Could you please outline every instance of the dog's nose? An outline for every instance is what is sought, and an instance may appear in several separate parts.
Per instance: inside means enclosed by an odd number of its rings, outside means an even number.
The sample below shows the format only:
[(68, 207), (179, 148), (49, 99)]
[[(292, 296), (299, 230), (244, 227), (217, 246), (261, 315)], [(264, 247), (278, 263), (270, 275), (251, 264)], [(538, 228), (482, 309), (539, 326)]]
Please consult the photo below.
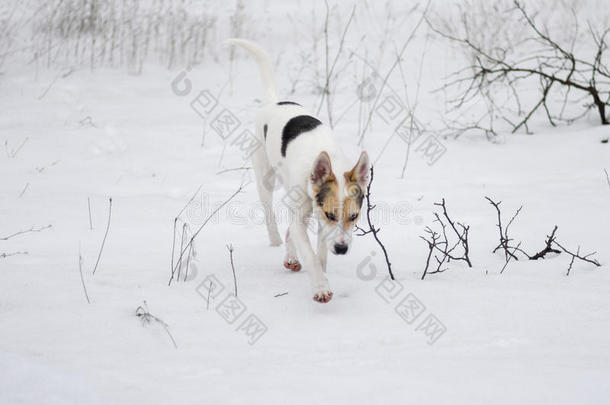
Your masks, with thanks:
[(347, 244), (335, 244), (334, 247), (335, 253), (339, 255), (342, 255), (346, 253), (348, 249), (348, 248)]

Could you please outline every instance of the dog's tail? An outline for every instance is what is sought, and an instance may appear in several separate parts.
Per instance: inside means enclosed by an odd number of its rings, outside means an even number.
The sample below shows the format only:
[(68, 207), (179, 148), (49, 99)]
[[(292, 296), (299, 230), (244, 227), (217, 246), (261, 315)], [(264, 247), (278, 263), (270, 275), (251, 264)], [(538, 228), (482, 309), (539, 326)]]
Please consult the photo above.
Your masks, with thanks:
[(254, 58), (258, 65), (265, 91), (264, 102), (277, 102), (278, 98), (277, 93), (273, 69), (271, 60), (267, 52), (255, 42), (239, 38), (231, 38), (224, 41), (226, 43), (239, 46), (247, 50)]

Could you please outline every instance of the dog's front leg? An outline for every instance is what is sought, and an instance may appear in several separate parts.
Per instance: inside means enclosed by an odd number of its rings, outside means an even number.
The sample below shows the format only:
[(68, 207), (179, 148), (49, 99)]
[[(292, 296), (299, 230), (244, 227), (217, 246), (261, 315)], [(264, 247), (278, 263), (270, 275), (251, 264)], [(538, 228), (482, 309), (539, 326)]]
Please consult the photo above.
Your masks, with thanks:
[(331, 300), (333, 293), (331, 292), (320, 260), (313, 250), (307, 234), (306, 220), (305, 219), (309, 214), (301, 209), (292, 216), (293, 220), (290, 226), (290, 235), (296, 247), (300, 258), (302, 258), (304, 265), (310, 275), (310, 278), (314, 296), (313, 299), (318, 302), (325, 303)]
[(317, 245), (317, 253), (323, 272), (326, 272), (327, 264), (327, 256), (328, 250), (322, 226), (318, 226)]

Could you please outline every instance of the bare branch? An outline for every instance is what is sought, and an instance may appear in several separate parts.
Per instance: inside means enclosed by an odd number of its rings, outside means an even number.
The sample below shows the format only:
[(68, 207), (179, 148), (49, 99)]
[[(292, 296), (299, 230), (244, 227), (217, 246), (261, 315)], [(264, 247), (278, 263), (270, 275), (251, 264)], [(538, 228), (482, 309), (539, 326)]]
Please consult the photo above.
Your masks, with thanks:
[(371, 204), (370, 191), (374, 176), (374, 170), (372, 165), (370, 171), (370, 178), (369, 182), (367, 186), (366, 197), (367, 206), (366, 217), (369, 230), (365, 230), (357, 226), (355, 228), (361, 232), (358, 236), (363, 236), (372, 233), (373, 236), (377, 243), (382, 249), (388, 270), (391, 279), (395, 280), (391, 267), (391, 265), (385, 245), (381, 242), (378, 236), (380, 229), (375, 227), (371, 219), (371, 213), (375, 206)]
[[(453, 260), (462, 260), (466, 262), (470, 268), (472, 264), (470, 260), (469, 255), (468, 234), (470, 227), (462, 224), (458, 222), (454, 222), (449, 216), (446, 208), (445, 199), (443, 198), (441, 203), (434, 203), (434, 205), (442, 207), (444, 217), (451, 227), (458, 239), (458, 241), (454, 247), (447, 252), (450, 253), (460, 243), (464, 251), (462, 256), (456, 257), (452, 256), (448, 256)], [(436, 215), (437, 221), (441, 223), (444, 231), (445, 227), (444, 223), (441, 220), (438, 215)], [(459, 230), (456, 228), (458, 227), (462, 228)]]
[(541, 258), (545, 258), (546, 254), (551, 253), (561, 254), (561, 251), (552, 248), (552, 244), (555, 243), (556, 238), (555, 234), (558, 228), (556, 224), (550, 235), (548, 235), (545, 243), (545, 247), (537, 253), (529, 257), (530, 260), (537, 260)]
[[(595, 255), (598, 252), (593, 252), (585, 255), (583, 256), (580, 255), (580, 247), (578, 247), (578, 249), (576, 253), (573, 252), (564, 247), (559, 243), (556, 241), (554, 241), (554, 244), (559, 247), (562, 251), (571, 256), (572, 256), (572, 259), (576, 258), (582, 261), (593, 264), (598, 267), (602, 266), (601, 265), (597, 259), (590, 259), (590, 257)], [(568, 273), (569, 275), (569, 270)]]
[[(426, 21), (432, 30), (441, 36), (464, 47), (472, 54), (473, 63), (464, 69), (460, 69), (451, 75), (452, 80), (445, 84), (442, 89), (466, 85), (465, 89), (460, 90), (460, 95), (452, 101), (457, 109), (464, 107), (468, 103), (482, 97), (495, 105), (494, 99), (498, 93), (492, 86), (501, 85), (513, 95), (517, 118), (505, 116), (516, 114), (508, 107), (503, 106), (498, 110), (503, 120), (512, 126), (512, 133), (522, 129), (529, 133), (528, 123), (535, 113), (542, 108), (550, 124), (554, 126), (560, 121), (570, 123), (579, 117), (567, 118), (563, 116), (568, 96), (571, 90), (577, 90), (592, 100), (591, 104), (585, 106), (583, 115), (596, 106), (602, 125), (610, 124), (606, 111), (610, 104), (610, 90), (608, 86), (610, 82), (597, 80), (610, 78), (608, 69), (603, 63), (603, 52), (608, 48), (605, 40), (610, 28), (599, 35), (590, 27), (591, 36), (596, 46), (596, 54), (589, 60), (576, 57), (570, 49), (566, 49), (545, 30), (539, 29), (532, 16), (519, 1), (514, 0), (512, 9), (505, 11), (507, 15), (517, 11), (517, 17), (525, 29), (523, 32), (530, 36), (519, 42), (503, 46), (485, 47), (481, 39), (473, 39), (474, 32), (469, 27), (472, 17), (465, 12), (462, 21), (465, 34), (461, 35), (452, 33), (452, 27), (446, 27), (450, 32), (445, 32), (437, 27), (426, 17)], [(540, 95), (533, 105), (524, 114), (517, 86), (521, 81), (538, 79)], [(556, 92), (565, 91), (564, 100), (558, 115), (554, 115), (549, 101), (552, 91)], [(578, 28), (578, 21), (572, 10), (575, 20), (576, 32)], [(575, 33), (572, 39), (572, 49), (576, 39)], [(532, 42), (539, 46), (535, 48), (531, 46)]]
[(31, 227), (31, 228), (27, 230), (23, 230), (10, 235), (5, 237), (0, 237), (0, 240), (6, 241), (16, 236), (32, 232), (33, 233), (35, 233), (43, 231), (47, 229), (52, 228), (52, 225), (49, 225), (38, 228)]

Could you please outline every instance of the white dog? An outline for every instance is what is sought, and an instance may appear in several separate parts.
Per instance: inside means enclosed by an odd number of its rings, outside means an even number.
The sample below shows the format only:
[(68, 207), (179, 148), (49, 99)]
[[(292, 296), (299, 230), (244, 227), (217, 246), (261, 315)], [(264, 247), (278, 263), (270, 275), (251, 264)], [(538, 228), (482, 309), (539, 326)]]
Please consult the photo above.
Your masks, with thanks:
[[(265, 210), (265, 219), (271, 245), (276, 246), (282, 244), (272, 209), (273, 191), (273, 182), (265, 181), (272, 175), (279, 179), (289, 194), (299, 197), (283, 199), (290, 202), (291, 220), (286, 236), (286, 252), (284, 267), (297, 272), (301, 268), (300, 259), (309, 273), (315, 301), (325, 303), (331, 300), (333, 294), (330, 289), (325, 275), (328, 250), (337, 255), (343, 255), (349, 250), (353, 230), (360, 214), (364, 192), (369, 180), (369, 160), (366, 152), (362, 152), (356, 164), (349, 164), (339, 148), (330, 128), (309, 113), (305, 108), (294, 102), (278, 101), (272, 65), (268, 55), (258, 44), (242, 39), (228, 39), (228, 43), (245, 48), (255, 59), (259, 67), (265, 90), (263, 105), (257, 115), (256, 135), (264, 147), (258, 148), (253, 154), (253, 163), (259, 196)], [(313, 249), (307, 234), (307, 225), (312, 213), (318, 222), (317, 254)]]

